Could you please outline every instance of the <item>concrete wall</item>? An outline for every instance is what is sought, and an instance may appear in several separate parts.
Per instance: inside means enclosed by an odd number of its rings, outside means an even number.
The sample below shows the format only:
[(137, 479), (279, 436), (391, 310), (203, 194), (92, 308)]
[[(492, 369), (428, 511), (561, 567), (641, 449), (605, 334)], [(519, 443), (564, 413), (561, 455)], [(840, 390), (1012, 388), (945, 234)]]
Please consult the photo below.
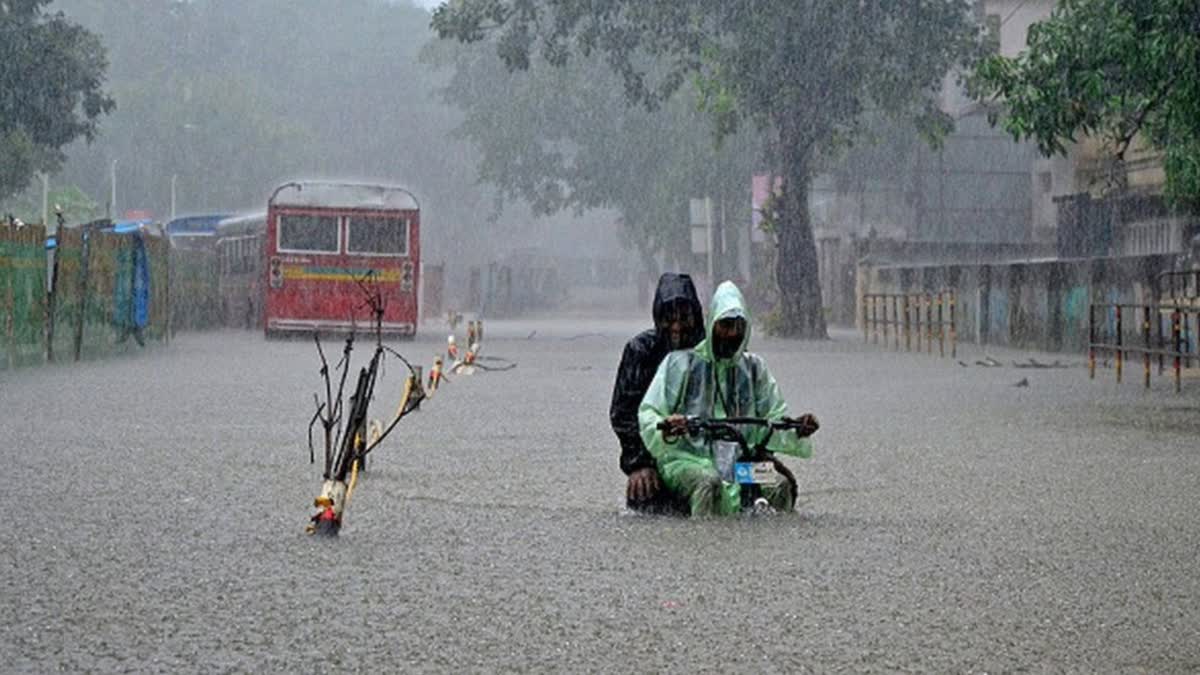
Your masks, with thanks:
[(935, 292), (951, 289), (957, 293), (956, 322), (958, 336), (961, 341), (1047, 351), (1081, 352), (1087, 348), (1090, 303), (1155, 303), (1161, 292), (1156, 278), (1160, 272), (1183, 268), (1184, 258), (1174, 255), (1147, 256), (967, 265), (859, 265), (857, 285), (860, 299), (856, 314), (860, 322), (862, 315), (861, 295), (865, 293), (898, 293)]
[[(1042, 258), (1054, 256), (1054, 246), (1049, 244), (1025, 243), (1009, 243), (947, 242), (852, 238), (845, 239), (834, 237), (818, 237), (817, 246), (820, 265), (822, 296), (829, 324), (845, 326), (855, 325), (862, 313), (859, 298), (868, 290), (861, 287), (865, 280), (860, 273), (863, 265), (882, 270), (894, 268), (923, 271), (907, 273), (904, 284), (918, 283), (917, 288), (934, 291), (945, 285), (957, 284), (958, 275), (966, 275), (964, 283), (974, 283), (978, 265), (1018, 258)], [(930, 266), (929, 260), (970, 261), (970, 264)]]

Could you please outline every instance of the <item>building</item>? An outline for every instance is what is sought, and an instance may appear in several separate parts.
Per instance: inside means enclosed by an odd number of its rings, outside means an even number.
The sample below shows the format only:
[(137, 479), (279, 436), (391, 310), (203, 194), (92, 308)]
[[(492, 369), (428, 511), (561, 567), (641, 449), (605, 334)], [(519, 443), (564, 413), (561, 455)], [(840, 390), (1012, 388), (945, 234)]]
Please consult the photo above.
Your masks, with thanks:
[[(1122, 164), (1117, 166), (1110, 150), (1096, 138), (1086, 137), (1068, 147), (1066, 155), (1047, 158), (1036, 153), (1030, 165), (1032, 205), (1032, 238), (1037, 241), (1056, 243), (1060, 257), (1121, 256), (1184, 253), (1200, 229), (1196, 215), (1174, 213), (1162, 197), (1165, 179), (1161, 154), (1135, 139)], [(986, 0), (981, 2), (986, 24), (998, 34), (998, 48), (1001, 55), (1013, 57), (1026, 48), (1028, 31), (1033, 24), (1050, 16), (1056, 3), (1052, 0)]]

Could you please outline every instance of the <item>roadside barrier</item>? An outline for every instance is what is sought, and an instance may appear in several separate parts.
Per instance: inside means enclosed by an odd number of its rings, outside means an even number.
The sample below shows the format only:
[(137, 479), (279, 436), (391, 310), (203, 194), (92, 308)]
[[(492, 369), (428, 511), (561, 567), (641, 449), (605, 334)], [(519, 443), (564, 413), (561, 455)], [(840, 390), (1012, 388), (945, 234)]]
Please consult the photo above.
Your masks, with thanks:
[(1089, 309), (1089, 377), (1094, 380), (1098, 356), (1111, 355), (1118, 384), (1123, 381), (1124, 366), (1130, 354), (1141, 356), (1144, 388), (1150, 388), (1153, 359), (1157, 358), (1159, 375), (1164, 374), (1167, 358), (1171, 359), (1175, 392), (1181, 392), (1184, 367), (1191, 368), (1198, 356), (1196, 350), (1196, 337), (1200, 330), (1200, 306), (1189, 306), (1185, 304), (1156, 304), (1092, 303)]
[(864, 343), (880, 344), (881, 335), (884, 348), (892, 341), (894, 350), (900, 352), (903, 339), (903, 350), (921, 352), (923, 343), (926, 352), (932, 354), (935, 339), (940, 357), (945, 357), (948, 342), (952, 359), (957, 356), (956, 295), (953, 290), (943, 290), (936, 293), (911, 293), (893, 294), (875, 293), (863, 294), (861, 303)]

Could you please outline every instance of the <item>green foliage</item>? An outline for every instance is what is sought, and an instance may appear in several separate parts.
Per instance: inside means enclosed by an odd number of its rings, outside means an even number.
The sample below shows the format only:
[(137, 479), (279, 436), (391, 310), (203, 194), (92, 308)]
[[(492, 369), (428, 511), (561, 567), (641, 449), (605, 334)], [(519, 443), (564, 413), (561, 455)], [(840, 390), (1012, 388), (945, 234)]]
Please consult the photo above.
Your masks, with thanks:
[(777, 192), (771, 190), (760, 208), (761, 217), (758, 228), (765, 233), (774, 236), (778, 236), (779, 228), (780, 210), (782, 203)]
[(94, 140), (100, 116), (111, 111), (115, 103), (101, 90), (107, 64), (105, 51), (96, 36), (59, 14), (46, 15), (43, 10), (50, 0), (23, 0), (0, 3), (0, 200), (25, 188), (35, 171), (56, 171), (65, 159), (62, 148), (78, 138)]
[(914, 0), (910, 2), (848, 2), (844, 0), (602, 0), (584, 3), (571, 0), (460, 0), (443, 4), (434, 14), (433, 25), (440, 36), (470, 42), (492, 39), (504, 64), (513, 69), (529, 68), (532, 53), (539, 53), (551, 64), (562, 65), (572, 57), (598, 53), (621, 78), (626, 98), (654, 110), (691, 78), (720, 134), (733, 134), (746, 119), (769, 136), (763, 163), (785, 179), (778, 224), (780, 253), (776, 271), (781, 293), (784, 332), (791, 335), (824, 336), (817, 264), (806, 198), (815, 158), (858, 134), (861, 114), (870, 107), (918, 120), (919, 127), (934, 136), (948, 121), (936, 108), (934, 94), (951, 68), (969, 63), (980, 50), (981, 32), (971, 21), (971, 4), (962, 0)]
[(1006, 109), (1002, 125), (1017, 139), (1032, 139), (1046, 156), (1062, 152), (1082, 134), (1100, 138), (1120, 161), (1140, 133), (1165, 154), (1168, 194), (1179, 201), (1200, 201), (1200, 81), (1200, 4), (1193, 0), (1061, 0), (1049, 19), (1030, 28), (1027, 50), (1015, 57), (992, 56), (979, 64), (972, 79), (972, 88), (979, 97), (1002, 99)]
[(403, 183), (419, 196), (428, 224), (425, 255), (447, 255), (444, 243), (481, 223), (490, 207), (490, 191), (474, 188), (476, 155), (467, 144), (449, 137), (459, 118), (455, 110), (437, 101), (434, 91), (442, 79), (418, 60), (423, 46), (432, 39), (428, 12), (409, 3), (382, 0), (190, 0), (56, 0), (56, 6), (103, 37), (112, 54), (112, 90), (120, 105), (93, 146), (76, 148), (58, 181), (75, 183), (108, 202), (111, 161), (116, 160), (118, 211), (141, 207), (162, 216), (170, 212), (171, 176), (176, 176), (178, 213), (264, 208), (270, 190), (285, 179), (314, 177), (378, 179)]
[(719, 149), (713, 145), (711, 123), (686, 93), (663, 103), (657, 113), (625, 105), (621, 79), (598, 58), (575, 58), (557, 68), (535, 53), (524, 71), (510, 72), (495, 56), (496, 44), (487, 41), (476, 45), (434, 44), (427, 51), (426, 60), (454, 70), (442, 92), (445, 101), (461, 109), (465, 118), (456, 132), (480, 150), (479, 177), (497, 187), (504, 198), (527, 201), (538, 214), (609, 207), (619, 212), (626, 246), (643, 254), (643, 267), (654, 268), (651, 256), (660, 252), (678, 261), (690, 255), (687, 216), (687, 199), (707, 194), (739, 204), (747, 202), (749, 177), (759, 141), (752, 133), (740, 134)]
[(111, 117), (105, 144), (97, 149), (118, 160), (119, 187), (118, 200), (121, 210), (146, 203), (136, 192), (144, 190), (169, 199), (171, 175), (175, 175), (183, 210), (228, 208), (227, 204), (244, 205), (263, 201), (269, 186), (287, 174), (289, 166), (312, 161), (313, 133), (291, 117), (277, 113), (268, 87), (250, 77), (219, 74), (199, 73), (189, 77), (159, 82), (152, 79), (118, 83), (113, 92), (122, 103), (122, 112)]
[[(56, 205), (60, 207), (66, 223), (71, 224), (87, 222), (103, 216), (103, 210), (97, 202), (75, 185), (53, 187), (49, 192), (47, 203), (51, 222), (55, 218), (54, 211)], [(42, 219), (42, 193), (40, 182), (8, 200), (0, 201), (0, 215), (11, 214), (27, 223), (39, 223)]]
[(62, 212), (65, 222), (70, 223), (82, 223), (91, 221), (103, 216), (101, 206), (77, 186), (71, 185), (50, 190), (49, 195), (49, 203), (52, 210), (57, 206)]
[(443, 5), (434, 13), (433, 26), (440, 36), (470, 42), (494, 38), (503, 62), (512, 69), (528, 68), (530, 54), (538, 50), (551, 64), (564, 64), (572, 53), (585, 56), (598, 51), (621, 77), (628, 98), (652, 107), (667, 99), (692, 75), (698, 75), (697, 84), (707, 108), (719, 116), (722, 130), (733, 132), (739, 119), (749, 118), (770, 129), (782, 113), (806, 120), (805, 138), (822, 143), (853, 127), (867, 100), (898, 114), (914, 114), (945, 122), (926, 94), (937, 91), (944, 73), (978, 55), (979, 31), (970, 21), (968, 2), (936, 0), (900, 3), (852, 3), (839, 0), (741, 0), (703, 0), (696, 2), (625, 0), (579, 3), (566, 0), (464, 0)]

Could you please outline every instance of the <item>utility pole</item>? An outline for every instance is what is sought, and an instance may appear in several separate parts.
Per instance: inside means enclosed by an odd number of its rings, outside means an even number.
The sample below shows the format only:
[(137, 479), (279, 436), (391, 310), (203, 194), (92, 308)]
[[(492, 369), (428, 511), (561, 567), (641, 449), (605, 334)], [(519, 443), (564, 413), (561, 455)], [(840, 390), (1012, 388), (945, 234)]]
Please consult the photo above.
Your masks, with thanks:
[[(744, 281), (748, 287), (752, 286), (753, 279), (751, 269), (751, 259), (752, 231), (754, 227), (752, 216), (747, 222), (742, 223), (736, 228), (737, 238), (738, 267), (739, 275)], [(735, 215), (735, 223), (739, 220)]]
[[(42, 223), (47, 237), (51, 236), (51, 232), (57, 238), (58, 234), (57, 229), (57, 224), (51, 226), (48, 219), (49, 215), (48, 193), (49, 191), (49, 177), (47, 172), (37, 172), (42, 182)], [(47, 278), (47, 289), (52, 291), (52, 285), (54, 281), (53, 274), (53, 261), (56, 256), (56, 250), (46, 250)]]
[(110, 189), (109, 220), (115, 220), (117, 211), (116, 200), (116, 167), (119, 160), (113, 159), (110, 165)]
[(172, 220), (176, 218), (176, 194), (177, 174), (172, 174), (170, 184), (170, 216)]
[(48, 219), (49, 213), (49, 204), (48, 200), (49, 186), (49, 177), (47, 172), (39, 172), (42, 184), (42, 214), (41, 221), (44, 227), (46, 227), (48, 233), (50, 230), (50, 224)]
[(689, 199), (689, 218), (691, 229), (691, 249), (693, 254), (706, 255), (708, 280), (710, 284), (713, 276), (713, 245), (712, 206), (710, 197)]
[(711, 197), (705, 196), (705, 207), (708, 243), (707, 250), (707, 271), (710, 284), (714, 289), (716, 284), (714, 276), (714, 253), (715, 243), (714, 216), (713, 205)]

